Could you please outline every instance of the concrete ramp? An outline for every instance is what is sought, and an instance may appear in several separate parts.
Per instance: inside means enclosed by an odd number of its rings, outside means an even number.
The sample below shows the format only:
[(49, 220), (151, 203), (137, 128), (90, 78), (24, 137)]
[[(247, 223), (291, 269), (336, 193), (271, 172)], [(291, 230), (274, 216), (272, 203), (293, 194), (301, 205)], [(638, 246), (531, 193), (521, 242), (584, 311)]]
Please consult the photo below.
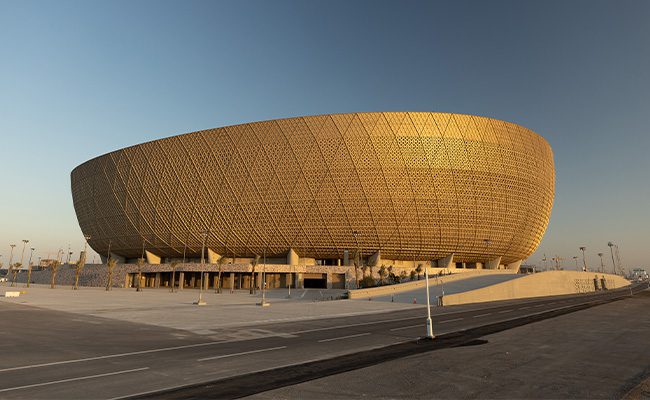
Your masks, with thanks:
[(584, 293), (620, 288), (631, 284), (626, 279), (617, 275), (589, 272), (567, 271), (548, 271), (524, 276), (519, 279), (511, 280), (457, 293), (445, 293), (443, 300), (443, 305), (454, 305), (536, 297)]
[[(438, 296), (460, 293), (473, 290), (523, 277), (525, 275), (517, 274), (488, 274), (479, 276), (470, 276), (460, 279), (447, 282), (442, 281), (437, 278), (430, 278), (430, 285), (429, 289), (431, 302), (432, 305), (436, 305)], [(424, 285), (411, 290), (387, 294), (380, 294), (359, 300), (384, 301), (391, 302), (407, 303), (426, 304), (426, 288)]]

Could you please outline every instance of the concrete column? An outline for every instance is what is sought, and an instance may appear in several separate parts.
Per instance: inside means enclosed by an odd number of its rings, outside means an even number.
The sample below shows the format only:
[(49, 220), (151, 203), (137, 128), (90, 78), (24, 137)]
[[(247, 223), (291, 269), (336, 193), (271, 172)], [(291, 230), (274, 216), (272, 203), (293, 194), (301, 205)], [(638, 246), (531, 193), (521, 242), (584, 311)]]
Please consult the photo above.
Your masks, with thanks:
[(299, 256), (293, 249), (289, 249), (288, 253), (287, 254), (287, 264), (290, 265), (298, 265), (299, 263)]
[(210, 248), (207, 249), (207, 253), (208, 263), (211, 264), (216, 264), (221, 257), (221, 255), (220, 255)]
[(160, 264), (161, 260), (162, 259), (158, 256), (154, 254), (149, 251), (145, 251), (145, 259), (147, 264), (153, 264), (155, 265)]
[(192, 288), (195, 288), (196, 286), (196, 279), (195, 274), (192, 274), (190, 281), (190, 285), (188, 285)]
[(209, 273), (207, 272), (205, 272), (203, 276), (203, 286), (204, 284), (203, 290), (207, 290), (209, 286)]
[(368, 265), (371, 266), (379, 266), (381, 263), (381, 254), (379, 249), (378, 251), (371, 255), (368, 260)]
[(486, 263), (486, 269), (499, 269), (499, 266), (501, 262), (501, 256), (500, 256), (496, 258), (488, 261)]
[(349, 254), (349, 250), (344, 250), (344, 254), (343, 263), (344, 266), (349, 266), (350, 264)]
[(506, 265), (506, 269), (511, 270), (513, 270), (513, 272), (517, 272), (518, 274), (522, 261), (523, 260), (519, 260), (514, 262)]
[(155, 288), (159, 288), (161, 283), (161, 276), (160, 272), (157, 272), (155, 275), (154, 286)]
[(215, 274), (213, 278), (213, 288), (216, 290), (219, 286), (218, 277), (219, 279), (218, 274)]
[(332, 289), (332, 274), (331, 272), (327, 272), (326, 275), (327, 289)]
[(453, 253), (448, 256), (444, 258), (436, 260), (436, 263), (437, 267), (441, 268), (445, 268), (449, 269), (455, 267), (453, 259), (454, 257), (454, 253)]
[(179, 282), (178, 289), (179, 290), (183, 290), (184, 286), (184, 272), (179, 272), (178, 275)]
[(300, 289), (304, 289), (304, 278), (302, 273), (296, 273), (296, 288)]

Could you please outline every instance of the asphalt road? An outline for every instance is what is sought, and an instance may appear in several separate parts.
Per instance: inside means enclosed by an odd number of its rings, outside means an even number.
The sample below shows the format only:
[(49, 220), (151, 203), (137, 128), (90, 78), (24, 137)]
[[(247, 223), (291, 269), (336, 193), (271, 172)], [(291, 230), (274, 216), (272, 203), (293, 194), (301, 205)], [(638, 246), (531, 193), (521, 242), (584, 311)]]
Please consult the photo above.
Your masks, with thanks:
[[(177, 330), (100, 318), (64, 313), (0, 302), (0, 332), (3, 339), (0, 348), (0, 398), (63, 398), (108, 399), (134, 396), (175, 398), (234, 397), (250, 394), (369, 365), (387, 358), (394, 359), (418, 352), (429, 351), (435, 346), (454, 345), (477, 338), (483, 334), (580, 308), (598, 304), (615, 297), (629, 295), (629, 289), (590, 295), (568, 296), (463, 307), (435, 309), (433, 317), (434, 330), (440, 339), (432, 342), (416, 340), (424, 334), (423, 309), (341, 318), (282, 323), (243, 328), (234, 335), (230, 329), (226, 340), (206, 341), (204, 337)], [(219, 328), (214, 328), (215, 336), (219, 336)], [(278, 380), (278, 373), (288, 378)]]

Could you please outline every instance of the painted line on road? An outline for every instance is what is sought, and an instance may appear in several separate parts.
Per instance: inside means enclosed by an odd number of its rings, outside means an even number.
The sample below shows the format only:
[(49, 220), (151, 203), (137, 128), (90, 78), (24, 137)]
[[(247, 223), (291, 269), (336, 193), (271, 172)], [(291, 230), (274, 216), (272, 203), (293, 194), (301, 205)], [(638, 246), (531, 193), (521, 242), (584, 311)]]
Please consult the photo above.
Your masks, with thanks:
[(453, 319), (441, 321), (438, 322), (439, 324), (453, 322), (464, 320), (464, 318), (455, 318), (457, 319)]
[[(319, 357), (302, 361), (279, 365), (268, 368), (259, 369), (248, 372), (245, 374), (253, 374), (270, 371), (277, 369), (301, 365), (312, 362), (327, 360), (332, 358), (356, 353), (359, 350), (355, 349), (348, 352), (343, 352), (332, 355), (328, 355), (323, 357)], [(133, 397), (147, 395), (157, 393), (162, 393), (167, 391), (181, 388), (185, 388), (196, 385), (196, 383), (183, 383), (183, 384), (171, 386), (135, 393), (114, 397), (107, 400), (121, 400), (128, 399)], [(414, 341), (420, 339), (417, 337), (397, 341), (387, 344), (364, 348), (364, 351), (370, 351), (380, 349), (385, 347)], [(236, 374), (224, 375), (216, 377), (210, 381), (227, 379), (242, 375), (238, 373)]]
[(3, 389), (0, 389), (0, 392), (5, 392), (36, 387), (51, 385), (62, 383), (91, 379), (121, 374), (125, 374), (135, 372), (147, 370), (150, 368), (148, 367), (139, 368), (108, 373), (86, 376), (53, 381), (34, 384), (15, 387)]
[(228, 343), (228, 341), (215, 341), (213, 342), (209, 342), (187, 345), (177, 346), (166, 348), (162, 348), (147, 350), (116, 354), (77, 359), (62, 361), (30, 365), (0, 369), (0, 373), (10, 371), (43, 367), (66, 364), (91, 361), (113, 358), (144, 354), (160, 352), (199, 347)]
[(370, 335), (372, 333), (366, 332), (368, 333), (365, 333), (350, 335), (340, 337), (318, 340), (319, 343), (346, 339)]
[(498, 311), (499, 314), (504, 313), (512, 312), (516, 310), (513, 309), (510, 309), (506, 310)]
[(417, 316), (413, 317), (409, 317), (393, 319), (368, 322), (344, 325), (333, 326), (318, 328), (310, 329), (299, 331), (290, 332), (290, 334), (294, 335), (298, 334), (316, 332), (321, 331), (338, 329), (355, 327), (362, 326), (379, 324), (391, 322), (397, 322), (418, 319), (422, 319), (422, 316)]
[(494, 314), (492, 313), (484, 313), (486, 314), (481, 314), (473, 316), (473, 318), (478, 318), (488, 316)]
[(396, 331), (408, 329), (419, 327), (422, 327), (426, 325), (424, 324), (416, 324), (418, 325), (413, 325), (401, 327), (390, 329), (390, 331)]
[(245, 355), (264, 352), (272, 351), (287, 348), (287, 346), (281, 346), (277, 347), (269, 348), (243, 352), (224, 355), (209, 357), (198, 359), (196, 360), (200, 362), (212, 360), (219, 359), (227, 358), (236, 356)]
[(533, 308), (531, 307), (533, 306), (526, 306), (524, 307), (520, 307), (517, 309), (522, 310)]

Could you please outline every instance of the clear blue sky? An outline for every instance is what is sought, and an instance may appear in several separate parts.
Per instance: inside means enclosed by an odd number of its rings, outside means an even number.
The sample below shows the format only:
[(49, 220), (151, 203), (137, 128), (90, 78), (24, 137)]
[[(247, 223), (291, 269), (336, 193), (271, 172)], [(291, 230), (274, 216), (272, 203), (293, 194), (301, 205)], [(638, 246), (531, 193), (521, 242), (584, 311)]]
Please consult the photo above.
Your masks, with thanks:
[(470, 113), (517, 122), (543, 135), (554, 148), (557, 178), (555, 204), (547, 234), (530, 263), (539, 263), (543, 253), (571, 259), (582, 245), (587, 246), (588, 260), (596, 264), (598, 251), (608, 254), (607, 241), (619, 243), (624, 266), (648, 266), (650, 223), (650, 1), (634, 1), (364, 1), (48, 1), (0, 1), (0, 253), (6, 266), (10, 244), (27, 238), (43, 258), (70, 244), (76, 253), (84, 243), (71, 202), (69, 173), (78, 163), (112, 150), (177, 133), (265, 119), (337, 112), (406, 110)]

